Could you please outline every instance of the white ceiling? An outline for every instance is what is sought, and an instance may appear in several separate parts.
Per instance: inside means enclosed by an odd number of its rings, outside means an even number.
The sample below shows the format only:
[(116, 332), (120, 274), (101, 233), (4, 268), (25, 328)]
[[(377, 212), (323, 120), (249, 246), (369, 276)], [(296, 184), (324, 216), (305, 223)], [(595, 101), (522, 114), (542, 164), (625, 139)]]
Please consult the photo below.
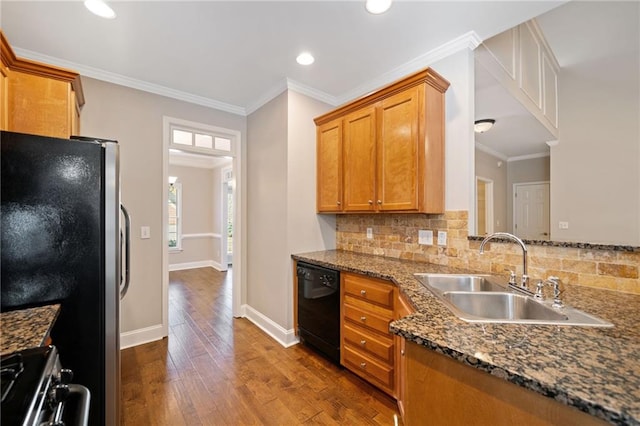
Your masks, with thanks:
[[(187, 100), (242, 115), (250, 113), (289, 86), (335, 105), (346, 102), (427, 65), (455, 43), (477, 43), (535, 16), (562, 69), (605, 81), (612, 90), (625, 90), (625, 83), (638, 77), (638, 29), (640, 20), (638, 2), (532, 1), (396, 1), (384, 15), (371, 15), (364, 10), (364, 1), (159, 1), (110, 1), (118, 16), (115, 20), (105, 20), (90, 14), (80, 1), (2, 1), (0, 5), (0, 24), (9, 41), (20, 56), (75, 69), (84, 75)], [(551, 135), (486, 75), (478, 68), (476, 103), (476, 119), (495, 118), (498, 124), (489, 132), (478, 136), (477, 141), (508, 158), (549, 151), (545, 143)], [(301, 50), (309, 50), (317, 59), (309, 68), (298, 65), (294, 59)]]
[[(0, 21), (6, 36), (19, 55), (77, 69), (83, 74), (127, 83), (146, 84), (153, 89), (166, 88), (179, 94), (189, 94), (203, 102), (239, 114), (250, 112), (274, 95), (283, 91), (287, 83), (303, 86), (330, 103), (342, 103), (425, 66), (425, 56), (449, 42), (471, 32), (480, 41), (553, 8), (564, 1), (396, 1), (386, 14), (371, 15), (364, 9), (364, 1), (195, 1), (110, 1), (118, 16), (113, 20), (101, 19), (89, 13), (80, 1), (4, 1), (0, 5)], [(304, 49), (315, 55), (316, 62), (308, 67), (299, 66), (294, 59)]]

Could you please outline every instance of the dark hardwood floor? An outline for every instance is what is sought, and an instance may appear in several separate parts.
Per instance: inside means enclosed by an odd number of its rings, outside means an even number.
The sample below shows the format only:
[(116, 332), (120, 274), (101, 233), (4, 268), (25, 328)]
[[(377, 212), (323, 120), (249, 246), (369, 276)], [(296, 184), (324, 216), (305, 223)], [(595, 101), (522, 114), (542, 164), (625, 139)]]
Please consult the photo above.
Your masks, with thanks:
[(169, 338), (122, 351), (122, 388), (121, 425), (240, 425), (351, 424), (394, 425), (396, 421), (401, 423), (394, 400), (346, 370), (336, 366), (302, 345), (284, 348), (247, 319), (233, 319), (231, 308), (231, 272), (221, 273), (209, 268), (170, 272), (169, 307)]

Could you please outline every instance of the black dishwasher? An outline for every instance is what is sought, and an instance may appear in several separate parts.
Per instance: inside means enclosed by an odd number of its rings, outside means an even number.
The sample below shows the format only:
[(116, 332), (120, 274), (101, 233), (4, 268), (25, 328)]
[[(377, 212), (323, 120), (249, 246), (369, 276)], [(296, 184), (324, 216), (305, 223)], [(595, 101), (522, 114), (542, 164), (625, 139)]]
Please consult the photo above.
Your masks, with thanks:
[(340, 280), (338, 271), (298, 261), (297, 268), (298, 290), (298, 329), (301, 342), (314, 348), (336, 363), (340, 365)]

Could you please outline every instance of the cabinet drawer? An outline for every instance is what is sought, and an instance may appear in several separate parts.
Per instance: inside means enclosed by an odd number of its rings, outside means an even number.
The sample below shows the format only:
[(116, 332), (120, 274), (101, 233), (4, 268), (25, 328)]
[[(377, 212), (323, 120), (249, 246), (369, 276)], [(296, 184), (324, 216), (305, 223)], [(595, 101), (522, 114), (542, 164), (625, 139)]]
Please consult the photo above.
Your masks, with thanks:
[(355, 373), (359, 375), (372, 383), (381, 387), (389, 392), (393, 393), (394, 383), (394, 369), (386, 364), (378, 362), (359, 352), (354, 348), (345, 345), (344, 350), (343, 359), (345, 366)]
[(363, 328), (345, 323), (343, 330), (343, 335), (345, 343), (371, 355), (379, 358), (383, 361), (392, 365), (394, 362), (394, 347), (393, 339), (388, 339), (382, 338), (378, 335), (370, 332)]
[(389, 325), (392, 320), (372, 313), (344, 303), (343, 310), (344, 318), (350, 320), (360, 325), (387, 335), (389, 335)]
[(347, 294), (385, 307), (390, 309), (394, 309), (394, 288), (392, 284), (387, 283), (380, 281), (374, 281), (370, 278), (366, 277), (362, 277), (357, 275), (345, 274), (343, 282), (345, 294)]

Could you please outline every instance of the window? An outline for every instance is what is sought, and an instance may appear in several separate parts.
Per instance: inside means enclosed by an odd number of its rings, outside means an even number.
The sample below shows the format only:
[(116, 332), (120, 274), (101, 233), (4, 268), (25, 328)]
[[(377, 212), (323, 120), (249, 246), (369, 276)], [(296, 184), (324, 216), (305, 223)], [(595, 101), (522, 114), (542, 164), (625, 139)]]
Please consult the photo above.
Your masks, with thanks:
[(181, 221), (181, 197), (182, 188), (180, 183), (176, 183), (174, 177), (170, 177), (170, 181), (174, 181), (175, 183), (169, 184), (168, 201), (168, 243), (170, 251), (177, 251), (181, 250), (181, 234), (182, 230)]
[(232, 153), (232, 141), (230, 137), (221, 136), (211, 132), (190, 129), (176, 125), (171, 125), (170, 145), (178, 149), (191, 148), (195, 151), (211, 154), (222, 154), (227, 155)]

